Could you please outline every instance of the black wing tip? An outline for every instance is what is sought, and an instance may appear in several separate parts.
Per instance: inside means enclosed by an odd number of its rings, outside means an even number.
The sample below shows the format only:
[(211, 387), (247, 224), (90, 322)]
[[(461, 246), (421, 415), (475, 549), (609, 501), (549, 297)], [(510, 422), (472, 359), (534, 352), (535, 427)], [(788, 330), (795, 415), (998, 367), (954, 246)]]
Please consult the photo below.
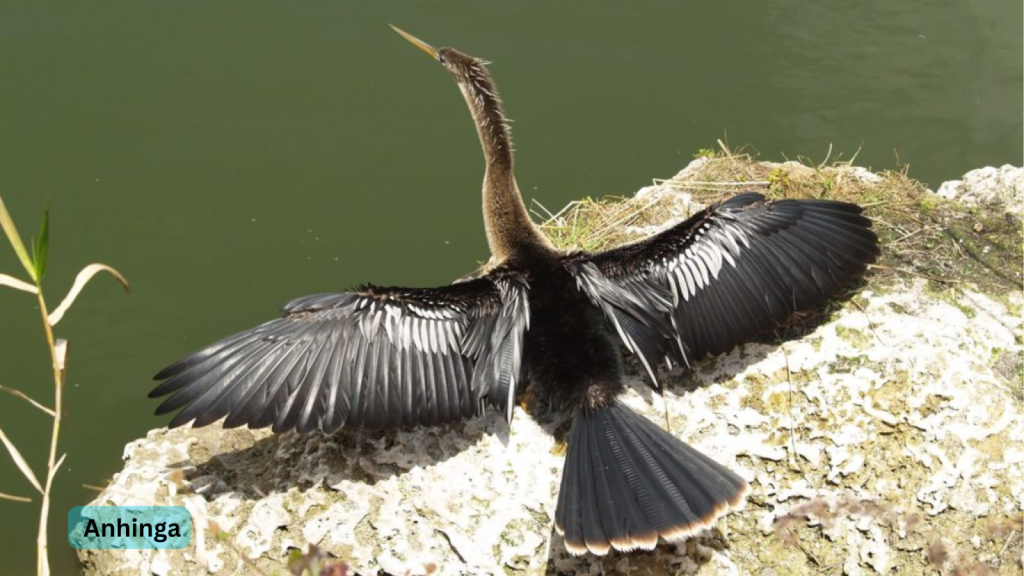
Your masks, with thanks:
[(148, 394), (148, 398), (152, 399), (161, 398), (179, 390), (185, 386), (188, 382), (181, 382), (180, 379), (175, 379), (176, 374), (171, 375), (160, 379), (160, 381)]
[(151, 378), (155, 381), (161, 381), (166, 380), (178, 374), (182, 371), (181, 364), (187, 360), (186, 358), (172, 364), (162, 369)]
[[(179, 414), (170, 421), (167, 425), (167, 429), (173, 429), (181, 427), (190, 422), (193, 418), (186, 420), (180, 420), (180, 411)], [(168, 409), (162, 404), (154, 411), (154, 415), (160, 417), (164, 416), (175, 411), (175, 409)]]
[[(168, 403), (173, 399), (173, 397), (165, 399), (155, 410), (154, 413), (157, 416), (164, 416), (173, 413), (178, 410), (179, 407), (172, 406)], [(150, 397), (158, 397), (153, 395), (155, 391), (150, 393)]]

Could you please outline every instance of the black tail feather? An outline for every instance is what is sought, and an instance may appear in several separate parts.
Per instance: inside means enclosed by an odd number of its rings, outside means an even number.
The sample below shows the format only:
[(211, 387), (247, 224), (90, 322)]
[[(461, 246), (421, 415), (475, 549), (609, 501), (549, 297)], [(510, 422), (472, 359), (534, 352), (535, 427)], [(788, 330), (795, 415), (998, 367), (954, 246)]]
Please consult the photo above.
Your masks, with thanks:
[(563, 536), (567, 550), (574, 554), (593, 553), (601, 556), (611, 550), (654, 549), (659, 539), (674, 540), (696, 533), (712, 525), (718, 518), (741, 505), (749, 487), (740, 477), (623, 405), (613, 404), (597, 410), (580, 409), (573, 424), (560, 489), (555, 521), (556, 530)]

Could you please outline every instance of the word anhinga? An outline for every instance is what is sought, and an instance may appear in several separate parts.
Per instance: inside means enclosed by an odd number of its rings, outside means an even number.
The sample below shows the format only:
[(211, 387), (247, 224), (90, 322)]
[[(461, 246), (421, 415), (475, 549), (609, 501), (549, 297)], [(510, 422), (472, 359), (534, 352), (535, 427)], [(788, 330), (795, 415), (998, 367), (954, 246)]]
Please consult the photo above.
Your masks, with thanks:
[(616, 400), (624, 388), (620, 342), (641, 361), (655, 390), (659, 388), (655, 367), (660, 361), (688, 366), (710, 354), (719, 354), (772, 329), (795, 312), (820, 305), (865, 270), (878, 254), (877, 239), (857, 205), (825, 200), (768, 200), (758, 193), (744, 193), (707, 208), (686, 221), (642, 241), (595, 253), (556, 250), (530, 218), (515, 181), (509, 128), (485, 62), (451, 48), (437, 49), (395, 28), (444, 67), (459, 86), (475, 122), (486, 163), (483, 187), (483, 215), (493, 264), (478, 278), (437, 288), (363, 286), (352, 291), (299, 298), (285, 305), (282, 317), (207, 346), (161, 371), (151, 398), (172, 394), (157, 409), (158, 416), (178, 410), (170, 425), (205, 426), (224, 418), (223, 427), (273, 427), (274, 432), (334, 432), (343, 427), (379, 430), (437, 424), (473, 417), (490, 405), (511, 422), (516, 396), (528, 382), (542, 405), (574, 415), (554, 521), (568, 551), (576, 554), (654, 548), (660, 537), (670, 541), (699, 531), (742, 503), (749, 486), (738, 476)]

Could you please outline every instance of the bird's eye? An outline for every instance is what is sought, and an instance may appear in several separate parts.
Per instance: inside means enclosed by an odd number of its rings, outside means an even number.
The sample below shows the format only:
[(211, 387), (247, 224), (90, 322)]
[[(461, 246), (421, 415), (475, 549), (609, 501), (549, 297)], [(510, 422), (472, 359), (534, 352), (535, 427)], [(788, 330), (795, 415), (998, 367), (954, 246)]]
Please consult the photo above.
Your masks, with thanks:
[(445, 59), (442, 52), (441, 54), (440, 51), (437, 56), (438, 63), (445, 64)]

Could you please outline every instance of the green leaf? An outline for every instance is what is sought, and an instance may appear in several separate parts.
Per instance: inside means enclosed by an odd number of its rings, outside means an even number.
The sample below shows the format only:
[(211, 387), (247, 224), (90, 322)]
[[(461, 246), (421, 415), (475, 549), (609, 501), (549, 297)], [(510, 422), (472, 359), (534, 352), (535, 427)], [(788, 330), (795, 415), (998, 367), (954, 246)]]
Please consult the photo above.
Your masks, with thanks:
[(44, 214), (40, 229), (39, 236), (33, 239), (33, 262), (36, 275), (36, 281), (41, 282), (45, 273), (48, 258), (49, 228), (49, 212), (47, 208)]
[(34, 266), (24, 246), (13, 221), (3, 202), (2, 197), (0, 197), (0, 225), (5, 233), (11, 245), (23, 266), (33, 280), (36, 280)]

